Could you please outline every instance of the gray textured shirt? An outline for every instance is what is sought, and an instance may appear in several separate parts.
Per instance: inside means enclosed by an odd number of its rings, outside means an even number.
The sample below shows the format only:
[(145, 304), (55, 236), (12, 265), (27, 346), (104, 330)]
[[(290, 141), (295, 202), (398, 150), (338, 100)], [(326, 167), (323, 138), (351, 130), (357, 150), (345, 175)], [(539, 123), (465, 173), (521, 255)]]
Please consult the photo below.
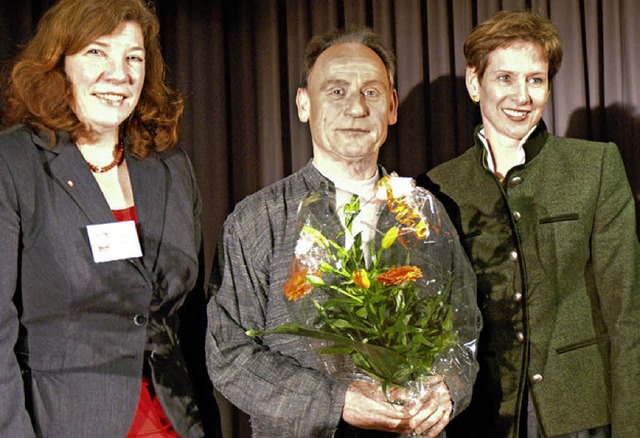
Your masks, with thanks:
[[(291, 320), (283, 291), (284, 283), (289, 277), (291, 263), (299, 233), (297, 212), (300, 204), (310, 193), (333, 185), (309, 162), (304, 168), (290, 176), (244, 199), (226, 220), (214, 263), (210, 285), (213, 296), (208, 305), (209, 329), (207, 335), (207, 359), (210, 375), (215, 386), (229, 401), (250, 415), (254, 436), (332, 437), (340, 422), (347, 385), (328, 374), (304, 337), (273, 335), (254, 340), (245, 334), (247, 329), (268, 330)], [(456, 400), (460, 388), (464, 388), (463, 398), (468, 398), (475, 373), (475, 359), (472, 368), (458, 382), (448, 381), (454, 402), (461, 402), (460, 408), (466, 406), (467, 401)], [(374, 431), (361, 431), (356, 436), (374, 436)], [(339, 227), (337, 214), (333, 218)]]

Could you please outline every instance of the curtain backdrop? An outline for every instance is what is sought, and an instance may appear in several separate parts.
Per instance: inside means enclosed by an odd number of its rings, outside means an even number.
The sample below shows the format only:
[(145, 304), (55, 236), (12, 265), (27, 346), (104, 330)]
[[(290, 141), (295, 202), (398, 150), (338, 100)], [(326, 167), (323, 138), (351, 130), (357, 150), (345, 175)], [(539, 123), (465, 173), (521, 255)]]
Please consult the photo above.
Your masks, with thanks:
[[(544, 118), (551, 132), (557, 135), (616, 142), (622, 153), (638, 206), (640, 191), (640, 84), (636, 81), (640, 71), (640, 2), (636, 0), (217, 0), (155, 0), (155, 6), (161, 22), (162, 44), (172, 83), (186, 95), (186, 107), (180, 130), (180, 146), (188, 152), (194, 163), (204, 203), (203, 222), (206, 261), (208, 272), (218, 234), (225, 218), (237, 202), (249, 194), (299, 169), (310, 159), (312, 151), (308, 127), (298, 121), (295, 100), (300, 64), (306, 42), (314, 34), (345, 25), (369, 25), (379, 32), (396, 52), (398, 65), (397, 86), (400, 101), (399, 118), (381, 152), (380, 162), (388, 169), (412, 177), (463, 152), (471, 145), (472, 129), (479, 120), (478, 110), (469, 100), (464, 83), (465, 61), (462, 52), (463, 41), (474, 25), (500, 10), (519, 10), (529, 8), (551, 18), (559, 28), (564, 48), (564, 62), (554, 81), (552, 96)], [(20, 45), (28, 40), (39, 17), (54, 0), (0, 0), (0, 65), (5, 71)], [(223, 402), (221, 406), (226, 437), (249, 437), (247, 417)]]

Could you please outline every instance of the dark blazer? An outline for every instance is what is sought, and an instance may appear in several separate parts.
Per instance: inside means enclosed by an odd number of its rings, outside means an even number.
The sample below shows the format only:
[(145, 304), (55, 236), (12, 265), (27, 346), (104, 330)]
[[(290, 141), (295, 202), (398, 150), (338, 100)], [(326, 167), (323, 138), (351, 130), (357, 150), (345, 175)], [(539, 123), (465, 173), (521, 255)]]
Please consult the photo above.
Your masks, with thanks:
[(640, 437), (640, 249), (636, 235), (634, 200), (617, 147), (611, 143), (598, 143), (549, 135), (542, 121), (525, 144), (526, 163), (510, 169), (502, 185), (486, 166), (485, 149), (475, 135), (476, 145), (461, 156), (434, 169), (420, 183), (432, 191), (445, 205), (459, 228), (462, 240), (478, 277), (478, 297), (485, 325), (481, 334), (478, 354), (480, 368), (470, 407), (452, 422), (447, 432), (448, 437), (518, 437), (527, 390), (532, 397), (542, 431), (547, 436), (555, 436), (611, 424), (614, 437)]
[(86, 225), (115, 222), (110, 208), (78, 149), (65, 134), (60, 134), (56, 148), (49, 147), (47, 140), (24, 126), (15, 126), (0, 135), (0, 437), (124, 437), (129, 429), (138, 400), (145, 353), (150, 366), (155, 390), (174, 428), (184, 437), (198, 437), (204, 434), (179, 340), (178, 311), (189, 292), (196, 287), (200, 267), (198, 258), (201, 245), (200, 213), (201, 203), (192, 168), (187, 156), (178, 148), (140, 160), (125, 154), (135, 200), (143, 258), (94, 263), (90, 250)]

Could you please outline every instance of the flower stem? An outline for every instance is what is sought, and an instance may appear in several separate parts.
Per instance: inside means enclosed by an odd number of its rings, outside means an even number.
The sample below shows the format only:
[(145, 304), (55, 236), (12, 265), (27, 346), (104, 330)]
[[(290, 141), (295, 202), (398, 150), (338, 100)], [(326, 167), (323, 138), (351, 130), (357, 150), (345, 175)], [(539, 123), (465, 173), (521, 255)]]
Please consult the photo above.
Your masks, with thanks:
[(363, 303), (363, 300), (357, 297), (338, 287), (334, 285), (330, 285), (329, 287), (348, 297), (361, 304)]

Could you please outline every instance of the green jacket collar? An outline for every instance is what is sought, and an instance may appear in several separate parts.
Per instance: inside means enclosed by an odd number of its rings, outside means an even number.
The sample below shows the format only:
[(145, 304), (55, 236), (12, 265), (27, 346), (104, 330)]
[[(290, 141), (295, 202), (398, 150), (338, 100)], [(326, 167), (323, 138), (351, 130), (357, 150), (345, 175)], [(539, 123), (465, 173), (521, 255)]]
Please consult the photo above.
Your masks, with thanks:
[[(527, 163), (536, 157), (540, 152), (548, 139), (549, 135), (546, 125), (542, 119), (541, 119), (533, 133), (529, 137), (524, 145), (525, 155)], [(486, 150), (482, 142), (479, 137), (479, 133), (483, 129), (483, 125), (479, 123), (474, 130), (474, 141), (477, 153), (484, 167), (486, 166)]]

